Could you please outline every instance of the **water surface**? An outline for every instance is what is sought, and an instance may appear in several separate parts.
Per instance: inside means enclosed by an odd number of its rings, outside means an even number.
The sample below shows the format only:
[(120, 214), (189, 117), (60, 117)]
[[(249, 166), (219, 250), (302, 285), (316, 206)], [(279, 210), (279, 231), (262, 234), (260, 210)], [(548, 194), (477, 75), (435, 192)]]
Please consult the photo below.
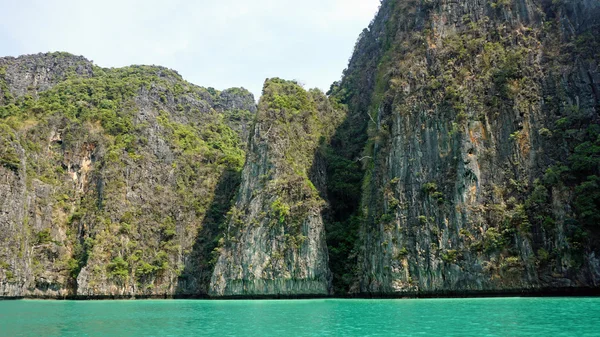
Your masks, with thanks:
[(492, 299), (432, 299), (410, 300), (296, 300), (274, 301), (190, 301), (186, 300), (142, 301), (0, 301), (0, 336), (600, 336), (600, 298), (496, 298)]

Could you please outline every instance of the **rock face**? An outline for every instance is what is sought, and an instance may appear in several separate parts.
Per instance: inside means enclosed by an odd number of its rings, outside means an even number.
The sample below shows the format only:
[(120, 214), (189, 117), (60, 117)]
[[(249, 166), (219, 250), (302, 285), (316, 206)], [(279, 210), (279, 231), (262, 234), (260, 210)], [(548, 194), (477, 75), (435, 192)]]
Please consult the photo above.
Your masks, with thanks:
[(45, 91), (64, 80), (70, 75), (74, 75), (87, 78), (93, 76), (93, 64), (83, 57), (79, 57), (64, 53), (50, 53), (52, 54), (22, 56), (17, 59), (10, 57), (0, 58), (0, 69), (4, 69), (1, 74), (3, 80), (2, 95), (0, 95), (0, 102), (7, 104), (16, 96), (21, 97), (28, 94), (36, 96), (38, 92)]
[(203, 296), (222, 297), (358, 295), (419, 296), (586, 290), (600, 291), (600, 8), (599, 0), (461, 0), (383, 0), (377, 17), (361, 34), (342, 80), (333, 84), (327, 95), (278, 78), (267, 80), (258, 107), (250, 93), (240, 87), (222, 91), (194, 86), (170, 69), (142, 66), (103, 70), (84, 58), (58, 53), (0, 59), (0, 297), (80, 297)]
[(316, 169), (319, 159), (314, 157), (319, 143), (329, 138), (342, 114), (336, 111), (323, 93), (313, 90), (307, 92), (294, 82), (273, 79), (266, 82), (261, 100), (246, 162), (242, 175), (242, 182), (218, 251), (220, 255), (211, 280), (211, 296), (245, 296), (264, 295), (279, 296), (302, 295), (328, 295), (332, 294), (323, 216), (325, 200), (320, 196), (316, 186), (325, 178), (325, 173)]
[(599, 180), (600, 84), (597, 64), (599, 53), (600, 5), (599, 1), (439, 1), (384, 1), (377, 17), (361, 37), (344, 79), (333, 90), (349, 107), (357, 130), (368, 124), (363, 156), (367, 157), (359, 214), (362, 218), (356, 249), (358, 271), (351, 291), (360, 294), (433, 294), (519, 291), (579, 287), (598, 287), (600, 280), (598, 229), (599, 194), (595, 191)]
[(223, 220), (238, 184), (244, 159), (246, 121), (235, 116), (251, 116), (256, 110), (252, 94), (242, 89), (232, 89), (222, 92), (196, 87), (182, 80), (178, 74), (165, 68), (140, 66), (120, 69), (102, 69), (82, 58), (64, 54), (46, 54), (15, 58), (0, 59), (2, 97), (0, 145), (0, 295), (52, 297), (75, 296), (88, 297), (109, 296), (206, 295), (212, 270), (210, 255), (215, 246), (219, 222)]

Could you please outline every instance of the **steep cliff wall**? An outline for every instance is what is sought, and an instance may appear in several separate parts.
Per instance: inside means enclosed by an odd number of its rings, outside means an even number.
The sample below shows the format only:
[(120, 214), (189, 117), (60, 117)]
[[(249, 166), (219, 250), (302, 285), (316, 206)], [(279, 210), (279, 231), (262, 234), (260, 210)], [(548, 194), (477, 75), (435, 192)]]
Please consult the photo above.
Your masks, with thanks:
[(249, 121), (256, 110), (253, 95), (242, 89), (232, 89), (220, 92), (191, 85), (174, 72), (165, 68), (138, 66), (116, 69), (101, 69), (80, 57), (56, 53), (0, 59), (0, 118), (0, 296), (137, 296), (141, 295), (206, 294), (212, 270), (210, 254), (215, 246), (219, 220), (223, 221), (240, 178)]
[(344, 111), (337, 111), (327, 97), (318, 90), (306, 91), (296, 83), (277, 79), (266, 80), (260, 102), (246, 163), (242, 175), (242, 182), (218, 251), (219, 257), (211, 282), (211, 295), (217, 296), (288, 295), (331, 295), (331, 277), (328, 265), (328, 253), (325, 238), (325, 229), (323, 217), (326, 201), (319, 193), (319, 189), (323, 192), (325, 173), (321, 167), (322, 158), (315, 157), (317, 147), (328, 140), (342, 116)]
[(600, 6), (599, 1), (442, 1), (384, 1), (377, 17), (361, 37), (345, 78), (331, 92), (350, 105), (350, 116), (366, 116), (368, 140), (361, 156), (365, 171), (359, 215), (363, 219), (356, 248), (358, 270), (352, 292), (367, 294), (401, 294), (528, 290), (571, 287), (598, 287), (600, 280), (598, 227), (600, 200), (597, 190), (600, 168), (598, 145), (600, 128), (599, 109), (600, 76), (597, 65), (599, 52)]

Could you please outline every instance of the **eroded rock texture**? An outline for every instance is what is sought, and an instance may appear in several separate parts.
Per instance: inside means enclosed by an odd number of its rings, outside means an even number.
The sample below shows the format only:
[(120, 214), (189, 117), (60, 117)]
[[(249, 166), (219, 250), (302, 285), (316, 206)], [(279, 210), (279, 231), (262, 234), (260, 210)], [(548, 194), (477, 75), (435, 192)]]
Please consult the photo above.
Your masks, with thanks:
[(325, 173), (318, 169), (320, 158), (315, 157), (318, 145), (330, 137), (343, 114), (335, 110), (328, 98), (317, 90), (306, 91), (294, 82), (273, 79), (266, 82), (260, 103), (246, 163), (242, 175), (242, 182), (219, 249), (220, 255), (211, 281), (211, 294), (216, 296), (267, 295), (287, 296), (298, 295), (328, 295), (332, 293), (323, 215), (326, 202), (317, 188), (325, 178)]
[(600, 27), (600, 1), (520, 1), (384, 1), (377, 17), (361, 37), (345, 78), (336, 90), (350, 106), (350, 112), (360, 122), (368, 124), (363, 156), (367, 156), (360, 214), (363, 218), (357, 245), (358, 274), (352, 292), (366, 294), (418, 294), (519, 291), (576, 287), (597, 287), (600, 281), (598, 234), (598, 192), (591, 192), (597, 187), (600, 164), (598, 160), (599, 111), (598, 34)]
[(216, 245), (219, 222), (223, 220), (240, 178), (249, 121), (256, 108), (252, 94), (242, 89), (231, 89), (223, 92), (197, 87), (186, 82), (176, 73), (165, 68), (140, 66), (117, 69), (101, 69), (83, 58), (56, 53), (0, 59), (2, 100), (0, 146), (0, 236), (0, 294), (4, 296), (81, 297), (113, 296), (198, 295), (206, 294), (212, 270), (210, 254)]

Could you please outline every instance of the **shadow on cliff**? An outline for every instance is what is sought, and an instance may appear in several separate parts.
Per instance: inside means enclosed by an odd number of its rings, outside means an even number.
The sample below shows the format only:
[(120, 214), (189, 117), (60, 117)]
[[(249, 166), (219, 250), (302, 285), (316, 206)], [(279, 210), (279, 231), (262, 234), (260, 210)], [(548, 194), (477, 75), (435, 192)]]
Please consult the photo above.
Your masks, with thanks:
[(222, 175), (216, 187), (214, 197), (208, 209), (205, 217), (201, 225), (198, 230), (195, 242), (190, 253), (184, 256), (184, 269), (178, 281), (175, 297), (194, 298), (204, 298), (208, 297), (208, 290), (215, 263), (217, 257), (212, 253), (218, 244), (222, 230), (219, 229), (226, 221), (227, 213), (235, 201), (234, 198), (239, 186), (241, 178), (241, 172), (227, 170)]
[(367, 141), (366, 132), (367, 123), (363, 115), (349, 114), (337, 128), (329, 143), (323, 139), (314, 157), (313, 164), (310, 171), (310, 179), (318, 190), (322, 198), (328, 202), (329, 207), (325, 208), (322, 215), (325, 223), (326, 237), (329, 259), (329, 268), (333, 277), (332, 284), (335, 296), (346, 296), (354, 279), (354, 270), (356, 266), (356, 256), (354, 252), (360, 226), (360, 208), (361, 192), (364, 173), (361, 162), (359, 158)]

